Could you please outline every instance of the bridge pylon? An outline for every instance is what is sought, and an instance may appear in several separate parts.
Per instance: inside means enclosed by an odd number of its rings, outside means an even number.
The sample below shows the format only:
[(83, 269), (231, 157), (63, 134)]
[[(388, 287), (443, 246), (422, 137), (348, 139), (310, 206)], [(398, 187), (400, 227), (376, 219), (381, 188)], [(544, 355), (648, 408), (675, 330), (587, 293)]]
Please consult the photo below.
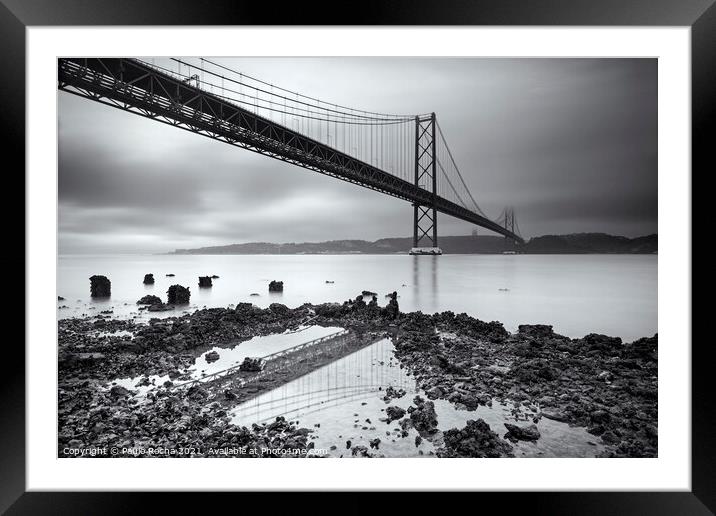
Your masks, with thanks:
[(443, 254), (438, 246), (437, 227), (437, 167), (436, 144), (436, 116), (434, 112), (427, 116), (416, 116), (415, 159), (415, 169), (414, 186), (432, 192), (432, 203), (428, 205), (413, 202), (414, 217), (413, 247), (409, 254), (418, 255), (423, 254), (436, 255)]

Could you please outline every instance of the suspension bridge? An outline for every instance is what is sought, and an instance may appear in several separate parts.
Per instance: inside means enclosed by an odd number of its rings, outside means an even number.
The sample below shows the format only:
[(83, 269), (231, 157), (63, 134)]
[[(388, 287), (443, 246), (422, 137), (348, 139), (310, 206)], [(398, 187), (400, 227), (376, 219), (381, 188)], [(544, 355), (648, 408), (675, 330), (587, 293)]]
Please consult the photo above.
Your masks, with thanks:
[(439, 254), (437, 212), (442, 213), (490, 230), (515, 243), (524, 243), (513, 208), (508, 207), (495, 219), (489, 218), (479, 206), (460, 172), (435, 113), (409, 114), (390, 114), (354, 109), (288, 90), (234, 70), (207, 58), (163, 59), (160, 63), (128, 58), (60, 58), (58, 62), (58, 89), (107, 105), (286, 162), (410, 202), (413, 208), (413, 254)]

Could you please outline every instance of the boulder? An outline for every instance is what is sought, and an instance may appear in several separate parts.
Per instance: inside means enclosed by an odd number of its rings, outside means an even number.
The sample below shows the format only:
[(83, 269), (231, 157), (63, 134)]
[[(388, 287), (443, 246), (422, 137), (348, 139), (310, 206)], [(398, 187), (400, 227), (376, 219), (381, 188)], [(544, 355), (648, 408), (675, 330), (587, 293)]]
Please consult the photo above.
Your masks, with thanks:
[(272, 280), (269, 284), (268, 288), (269, 292), (283, 292), (283, 281), (278, 281)]
[(151, 274), (145, 274), (143, 281), (143, 284), (147, 285), (154, 284), (155, 280), (154, 279), (153, 274), (149, 273)]
[(91, 297), (95, 298), (110, 297), (111, 293), (111, 283), (109, 279), (105, 276), (101, 275), (94, 275), (89, 278), (91, 283), (90, 288)]
[(151, 295), (146, 295), (137, 301), (136, 304), (141, 305), (153, 305), (162, 304), (162, 303), (161, 299), (157, 296)]
[(205, 354), (204, 357), (207, 363), (212, 363), (218, 360), (219, 360), (220, 356), (218, 352), (214, 351), (212, 351)]
[(208, 288), (212, 287), (212, 278), (209, 276), (201, 276), (203, 277), (199, 277), (199, 287), (202, 288)]
[(190, 301), (190, 289), (177, 284), (170, 286), (167, 292), (168, 296), (168, 304), (188, 304)]
[(397, 299), (397, 292), (395, 291), (389, 294), (389, 300), (388, 305), (384, 308), (386, 316), (390, 319), (396, 319), (399, 315), (399, 307)]
[(388, 406), (385, 411), (388, 418), (389, 422), (400, 419), (405, 415), (406, 411), (400, 407), (394, 406)]
[(511, 440), (537, 441), (541, 435), (535, 423), (525, 427), (520, 427), (514, 424), (504, 423), (504, 425), (508, 431), (506, 437)]
[(454, 428), (444, 432), (445, 448), (438, 451), (438, 457), (462, 457), (479, 458), (512, 456), (512, 445), (500, 439), (498, 435), (490, 429), (489, 425), (482, 419), (477, 420), (468, 420), (466, 426), (461, 429)]

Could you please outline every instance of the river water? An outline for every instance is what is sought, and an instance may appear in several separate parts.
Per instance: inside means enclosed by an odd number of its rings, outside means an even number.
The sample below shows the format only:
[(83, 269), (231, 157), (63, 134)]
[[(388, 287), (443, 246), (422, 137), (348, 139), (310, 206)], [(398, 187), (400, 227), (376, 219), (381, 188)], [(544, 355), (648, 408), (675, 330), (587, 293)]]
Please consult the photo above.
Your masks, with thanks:
[[(626, 341), (657, 333), (657, 255), (457, 255), (433, 256), (379, 255), (199, 256), (148, 255), (144, 256), (61, 256), (58, 263), (58, 294), (66, 299), (58, 301), (58, 317), (83, 316), (111, 310), (113, 316), (141, 319), (170, 316), (203, 307), (225, 307), (240, 302), (251, 302), (263, 308), (276, 301), (294, 308), (304, 303), (341, 302), (366, 290), (379, 292), (379, 304), (386, 304), (385, 293), (397, 290), (401, 311), (420, 310), (427, 313), (448, 310), (467, 313), (484, 320), (500, 320), (510, 332), (525, 323), (551, 323), (557, 332), (576, 338), (592, 331), (621, 337)], [(441, 444), (441, 431), (463, 427), (469, 419), (483, 418), (498, 435), (505, 435), (504, 423), (529, 424), (511, 404), (479, 407), (476, 411), (463, 410), (444, 400), (434, 400), (440, 432), (432, 439), (416, 440), (418, 433), (412, 428), (404, 438), (398, 423), (381, 421), (390, 404), (408, 409), (416, 395), (424, 395), (393, 356), (393, 343), (385, 339), (241, 404), (231, 411), (234, 423), (250, 426), (282, 416), (314, 431), (310, 437), (318, 451), (332, 457), (351, 456), (350, 447), (365, 446), (374, 454), (389, 457), (430, 457)], [(245, 356), (261, 356), (340, 330), (310, 326), (294, 332), (258, 337), (232, 345), (197, 351), (194, 364), (181, 373), (195, 380), (239, 363)], [(605, 450), (599, 439), (580, 428), (542, 418), (537, 424), (541, 434), (539, 441), (513, 444), (516, 457), (590, 457)], [(190, 287), (192, 304), (176, 311), (148, 313), (137, 309), (136, 300), (149, 293), (166, 299), (166, 288), (175, 283)], [(89, 299), (89, 276), (104, 274), (112, 280), (112, 297), (104, 301)], [(148, 377), (149, 385), (141, 385), (143, 377), (116, 379), (114, 383), (130, 388), (140, 397), (170, 378)], [(383, 398), (388, 385), (405, 390), (405, 396), (385, 402)], [(212, 288), (198, 288), (198, 276), (217, 275)], [(284, 280), (284, 293), (268, 293), (269, 280)], [(155, 285), (141, 284), (145, 273), (154, 273)], [(206, 361), (207, 351), (219, 352), (217, 362)], [(381, 439), (378, 448), (370, 448), (370, 440)]]
[[(262, 307), (278, 301), (293, 308), (304, 303), (342, 302), (366, 289), (379, 293), (379, 304), (384, 305), (386, 292), (398, 291), (401, 311), (420, 310), (427, 313), (449, 310), (467, 313), (480, 319), (501, 321), (509, 331), (516, 331), (518, 324), (550, 323), (557, 332), (572, 337), (579, 337), (592, 332), (608, 334), (629, 341), (657, 333), (657, 255), (449, 255), (437, 256), (377, 255), (135, 255), (114, 256), (64, 255), (58, 259), (57, 294), (66, 299), (58, 302), (58, 317), (91, 315), (103, 310), (112, 310), (115, 316), (144, 318), (177, 315), (182, 311), (145, 313), (137, 311), (136, 300), (147, 294), (154, 294), (166, 301), (166, 289), (174, 283), (190, 287), (192, 304), (184, 310), (206, 307), (223, 307), (240, 302), (250, 302)], [(89, 298), (89, 277), (94, 274), (106, 275), (112, 281), (112, 298), (95, 302)], [(212, 288), (198, 288), (198, 276), (217, 275)], [(284, 293), (267, 293), (270, 280), (284, 281)], [(155, 285), (145, 286), (142, 282), (145, 273), (154, 273)]]

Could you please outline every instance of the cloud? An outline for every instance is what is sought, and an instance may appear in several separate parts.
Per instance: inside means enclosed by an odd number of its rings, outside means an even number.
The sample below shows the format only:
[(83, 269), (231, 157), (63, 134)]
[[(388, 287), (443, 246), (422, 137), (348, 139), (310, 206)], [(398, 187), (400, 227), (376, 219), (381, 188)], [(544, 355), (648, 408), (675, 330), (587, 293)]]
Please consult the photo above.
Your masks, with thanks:
[[(489, 215), (497, 216), (507, 204), (515, 207), (521, 230), (528, 236), (562, 232), (599, 231), (635, 236), (657, 231), (657, 67), (655, 59), (599, 59), (255, 58), (225, 59), (226, 65), (261, 78), (333, 102), (380, 112), (414, 113), (435, 111), (458, 165), (476, 200)], [(412, 209), (408, 203), (282, 162), (59, 91), (59, 225), (60, 252), (162, 252), (178, 248), (252, 241), (297, 241), (405, 236), (412, 234)], [(471, 225), (440, 214), (439, 234), (470, 234)]]

